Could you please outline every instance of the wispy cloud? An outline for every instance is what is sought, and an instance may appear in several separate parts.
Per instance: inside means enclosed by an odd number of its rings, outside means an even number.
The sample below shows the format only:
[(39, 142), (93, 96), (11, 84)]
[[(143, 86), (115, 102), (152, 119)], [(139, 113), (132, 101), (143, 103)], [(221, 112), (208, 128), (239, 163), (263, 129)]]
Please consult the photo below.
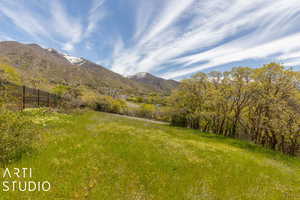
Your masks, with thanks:
[(58, 0), (55, 1), (52, 1), (52, 8), (51, 10), (53, 18), (53, 27), (52, 29), (57, 31), (60, 35), (64, 36), (69, 41), (64, 44), (63, 49), (67, 51), (72, 51), (75, 45), (88, 38), (94, 32), (97, 27), (98, 23), (105, 17), (106, 13), (99, 10), (102, 6), (106, 0), (94, 0), (88, 13), (87, 20), (87, 24), (84, 28), (81, 20), (72, 16), (68, 15), (66, 11), (59, 2)]
[(246, 43), (244, 38), (227, 44), (203, 53), (198, 54), (183, 58), (177, 59), (178, 63), (185, 64), (187, 66), (203, 61), (207, 61), (209, 63), (190, 68), (186, 68), (163, 74), (163, 76), (167, 78), (171, 78), (193, 73), (201, 70), (206, 69), (211, 67), (248, 59), (255, 59), (264, 58), (269, 56), (273, 54), (282, 54), (281, 61), (285, 62), (286, 58), (290, 58), (289, 52), (295, 49), (300, 49), (300, 44), (296, 44), (300, 39), (300, 33), (290, 36), (285, 37), (280, 39), (256, 46), (243, 48), (238, 44), (242, 43)]
[(73, 17), (70, 17), (67, 13), (62, 5), (57, 0), (53, 0), (51, 3), (51, 14), (52, 18), (51, 23), (52, 26), (50, 30), (53, 30), (57, 34), (67, 41), (62, 48), (67, 51), (70, 51), (74, 49), (74, 45), (81, 41), (83, 33), (83, 28), (79, 20)]
[(106, 17), (107, 13), (105, 9), (103, 9), (103, 6), (105, 2), (105, 0), (93, 0), (92, 6), (91, 7), (88, 13), (88, 18), (87, 16), (88, 22), (87, 27), (85, 32), (83, 36), (84, 38), (88, 38), (98, 27), (100, 21), (104, 19)]
[(190, 6), (191, 6), (194, 1), (195, 0), (173, 0), (172, 3), (166, 3), (166, 1), (163, 2), (167, 4), (163, 6), (163, 7), (160, 13), (157, 14), (155, 19), (151, 26), (149, 27), (147, 32), (142, 39), (142, 44), (146, 43), (150, 40), (154, 38), (169, 27), (173, 23), (179, 18), (180, 18), (186, 9)]
[[(260, 0), (248, 1), (240, 0), (180, 1), (175, 2), (171, 1), (164, 1), (162, 6), (154, 12), (151, 8), (157, 5), (144, 4), (151, 9), (138, 10), (138, 13), (143, 13), (146, 17), (144, 21), (138, 18), (135, 38), (139, 39), (135, 44), (130, 47), (126, 47), (118, 54), (113, 57), (113, 64), (112, 69), (123, 74), (134, 73), (138, 71), (149, 71), (153, 72), (166, 71), (159, 74), (166, 78), (176, 78), (193, 73), (201, 70), (234, 62), (250, 59), (265, 58), (274, 54), (286, 54), (300, 47), (296, 41), (299, 39), (297, 34), (300, 30), (294, 27), (298, 27), (300, 18), (300, 2), (295, 0), (286, 1), (282, 0), (273, 1), (269, 0)], [(153, 20), (149, 22), (152, 17)]]
[[(159, 60), (163, 60), (163, 56), (167, 56), (160, 53), (163, 51), (162, 47), (171, 42), (175, 37), (176, 31), (173, 27), (169, 28), (174, 22), (178, 20), (194, 0), (175, 0), (172, 4), (167, 1), (156, 1), (148, 2), (138, 2), (143, 4), (138, 6), (137, 5), (136, 30), (134, 40), (135, 44), (131, 47), (124, 47), (119, 54), (114, 54), (112, 69), (117, 72), (124, 74), (134, 73), (141, 70), (146, 71), (150, 70), (155, 65), (160, 64)], [(156, 55), (160, 54), (161, 58)], [(143, 68), (139, 67), (143, 64)]]
[(11, 37), (4, 35), (6, 34), (0, 33), (0, 41), (14, 41), (15, 39)]
[(39, 16), (33, 16), (29, 9), (23, 5), (13, 1), (7, 1), (3, 0), (5, 1), (0, 1), (0, 12), (1, 12), (10, 19), (13, 23), (24, 31), (31, 35), (35, 37), (39, 37), (43, 36), (50, 37), (47, 30), (41, 21), (39, 21)]
[[(8, 1), (4, 0), (0, 2), (0, 12), (12, 21), (16, 26), (30, 35), (37, 40), (51, 40), (60, 45), (63, 50), (70, 51), (74, 50), (74, 49), (77, 44), (90, 37), (100, 20), (105, 16), (104, 12), (99, 12), (99, 11), (105, 0), (93, 0), (90, 9), (87, 13), (87, 16), (82, 16), (78, 17), (70, 15), (62, 3), (62, 1), (56, 0), (50, 1), (48, 4), (41, 8), (36, 5), (30, 7), (26, 4), (23, 4), (17, 1)], [(35, 9), (42, 9), (42, 14), (36, 11)]]
[(21, 33), (29, 35), (34, 41), (54, 44), (63, 50), (83, 56), (90, 56), (93, 60), (105, 65), (116, 72), (126, 75), (144, 71), (151, 72), (166, 78), (178, 78), (188, 76), (201, 70), (207, 70), (211, 68), (231, 66), (235, 64), (241, 64), (253, 60), (253, 62), (273, 60), (289, 65), (300, 65), (300, 47), (299, 42), (300, 26), (300, 0), (253, 0), (249, 1), (243, 0), (159, 0), (143, 1), (139, 0), (117, 1), (98, 0), (84, 1), (78, 1), (72, 4), (68, 1), (53, 0), (42, 2), (33, 0), (28, 3), (24, 1), (2, 0), (0, 4), (0, 15), (14, 25), (13, 30), (17, 29)]

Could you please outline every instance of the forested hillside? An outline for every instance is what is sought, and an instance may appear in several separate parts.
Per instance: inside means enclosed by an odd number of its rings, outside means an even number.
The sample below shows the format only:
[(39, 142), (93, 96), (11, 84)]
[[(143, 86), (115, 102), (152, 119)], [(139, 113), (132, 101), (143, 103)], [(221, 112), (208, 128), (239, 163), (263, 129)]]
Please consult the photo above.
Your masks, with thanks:
[(191, 78), (182, 82), (178, 90), (172, 94), (172, 101), (174, 108), (172, 119), (172, 123), (176, 125), (180, 125), (225, 136), (248, 139), (263, 146), (289, 154), (294, 155), (299, 151), (300, 139), (300, 73), (287, 69), (280, 65), (275, 63), (271, 63), (260, 68), (254, 69), (243, 67), (235, 68), (228, 72), (212, 72), (208, 74), (202, 73), (198, 73)]

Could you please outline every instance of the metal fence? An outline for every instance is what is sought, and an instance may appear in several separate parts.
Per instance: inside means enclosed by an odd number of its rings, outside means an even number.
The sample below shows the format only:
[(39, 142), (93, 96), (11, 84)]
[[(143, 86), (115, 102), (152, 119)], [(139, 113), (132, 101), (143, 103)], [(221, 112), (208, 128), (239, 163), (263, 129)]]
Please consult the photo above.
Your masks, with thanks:
[(0, 81), (0, 95), (5, 102), (5, 104), (9, 107), (13, 109), (19, 109), (21, 110), (26, 108), (45, 107), (56, 107), (58, 106), (61, 99), (58, 95), (52, 94), (39, 89), (30, 88), (25, 86), (22, 86), (7, 82)]

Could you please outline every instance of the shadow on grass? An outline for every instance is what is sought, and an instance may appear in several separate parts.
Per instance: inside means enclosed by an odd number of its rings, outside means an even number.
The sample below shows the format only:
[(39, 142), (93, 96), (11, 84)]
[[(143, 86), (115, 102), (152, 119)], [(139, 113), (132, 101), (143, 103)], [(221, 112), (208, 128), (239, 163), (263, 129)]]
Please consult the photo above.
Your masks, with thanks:
[(263, 154), (269, 157), (270, 158), (283, 160), (290, 161), (295, 161), (299, 162), (300, 161), (299, 157), (294, 156), (290, 156), (282, 153), (281, 152), (272, 150), (265, 147), (260, 146), (251, 142), (252, 141), (245, 141), (233, 138), (225, 137), (226, 136), (221, 136), (210, 133), (203, 133), (199, 132), (194, 134), (201, 136), (200, 137), (209, 139), (210, 140), (217, 141), (221, 143), (233, 146), (249, 152)]
[(36, 153), (36, 149), (30, 146), (26, 147), (25, 147), (18, 149), (14, 152), (9, 155), (5, 156), (7, 157), (2, 157), (0, 160), (0, 167), (4, 168), (9, 165), (16, 162), (20, 161), (23, 157), (30, 156), (34, 155)]

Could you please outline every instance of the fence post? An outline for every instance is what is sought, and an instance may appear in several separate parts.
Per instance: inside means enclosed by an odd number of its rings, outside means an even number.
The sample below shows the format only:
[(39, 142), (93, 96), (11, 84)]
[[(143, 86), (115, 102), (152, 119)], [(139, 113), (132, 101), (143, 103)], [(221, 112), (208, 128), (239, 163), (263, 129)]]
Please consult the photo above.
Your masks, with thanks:
[(51, 94), (47, 93), (47, 102), (49, 108), (50, 106), (50, 95)]
[(25, 97), (26, 93), (25, 95), (26, 90), (25, 92), (26, 89), (24, 85), (23, 84), (22, 91), (22, 109), (25, 109), (25, 102), (26, 104), (25, 99)]
[(38, 88), (37, 93), (37, 102), (39, 108), (40, 106), (40, 90)]

